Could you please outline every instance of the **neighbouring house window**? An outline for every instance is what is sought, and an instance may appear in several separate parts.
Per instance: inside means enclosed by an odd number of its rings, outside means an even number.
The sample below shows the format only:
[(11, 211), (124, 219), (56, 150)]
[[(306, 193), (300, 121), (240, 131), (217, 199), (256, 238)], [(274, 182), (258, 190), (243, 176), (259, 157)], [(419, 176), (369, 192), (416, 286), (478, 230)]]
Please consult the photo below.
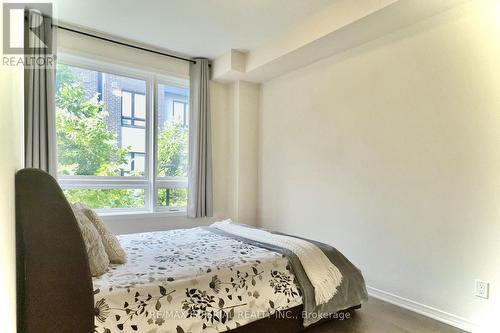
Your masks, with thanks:
[(187, 127), (188, 125), (188, 103), (184, 101), (173, 100), (172, 112), (172, 116), (174, 121), (178, 124), (182, 125), (183, 127)]
[(140, 174), (144, 173), (145, 169), (145, 153), (143, 152), (131, 152), (128, 154), (127, 161), (127, 167), (123, 170), (122, 174), (130, 176), (138, 173)]
[[(70, 202), (81, 202), (92, 208), (105, 210), (144, 211), (181, 210), (187, 205), (188, 127), (188, 83), (181, 79), (164, 77), (155, 74), (115, 69), (111, 64), (109, 72), (101, 70), (105, 65), (89, 66), (90, 59), (83, 66), (78, 63), (65, 64), (64, 59), (58, 64), (56, 86), (56, 129), (58, 160), (58, 179)], [(157, 81), (155, 89), (149, 88)]]
[(122, 95), (121, 108), (122, 112), (121, 119), (122, 126), (127, 126), (139, 128), (145, 128), (146, 102), (145, 95), (140, 93), (130, 92), (126, 91), (122, 91)]

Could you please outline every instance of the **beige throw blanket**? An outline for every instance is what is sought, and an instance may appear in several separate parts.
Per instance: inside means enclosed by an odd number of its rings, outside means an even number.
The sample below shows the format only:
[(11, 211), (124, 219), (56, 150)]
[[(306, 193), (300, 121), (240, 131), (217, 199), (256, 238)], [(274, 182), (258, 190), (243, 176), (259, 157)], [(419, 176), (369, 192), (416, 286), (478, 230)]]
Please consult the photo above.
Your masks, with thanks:
[(281, 247), (292, 251), (299, 259), (310, 281), (314, 288), (315, 296), (315, 301), (317, 305), (324, 304), (334, 297), (337, 291), (337, 287), (342, 283), (342, 275), (336, 266), (332, 264), (322, 251), (316, 245), (304, 240), (287, 236), (274, 234), (264, 230), (251, 228), (236, 224), (229, 220), (214, 223), (210, 226), (231, 234), (256, 241)]

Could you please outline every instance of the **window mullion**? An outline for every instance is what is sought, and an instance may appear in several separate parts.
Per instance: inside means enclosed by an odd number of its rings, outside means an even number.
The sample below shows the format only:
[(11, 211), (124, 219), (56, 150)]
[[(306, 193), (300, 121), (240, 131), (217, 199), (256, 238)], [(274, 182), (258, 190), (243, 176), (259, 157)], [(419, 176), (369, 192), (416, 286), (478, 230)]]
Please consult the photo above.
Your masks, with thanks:
[(170, 188), (187, 188), (188, 183), (187, 179), (157, 179), (155, 184), (159, 187)]
[(149, 182), (148, 195), (148, 210), (154, 213), (156, 204), (156, 196), (155, 192), (156, 184), (155, 186), (156, 174), (156, 156), (157, 132), (156, 128), (157, 108), (157, 93), (155, 88), (156, 86), (156, 77), (151, 74), (148, 87), (149, 88), (148, 105), (149, 105), (148, 109), (149, 117), (148, 124), (149, 128), (148, 137), (149, 146), (148, 163)]
[(59, 179), (58, 181), (60, 185), (63, 189), (148, 189), (148, 182), (144, 180), (130, 181), (116, 179), (118, 180), (96, 180), (74, 179)]

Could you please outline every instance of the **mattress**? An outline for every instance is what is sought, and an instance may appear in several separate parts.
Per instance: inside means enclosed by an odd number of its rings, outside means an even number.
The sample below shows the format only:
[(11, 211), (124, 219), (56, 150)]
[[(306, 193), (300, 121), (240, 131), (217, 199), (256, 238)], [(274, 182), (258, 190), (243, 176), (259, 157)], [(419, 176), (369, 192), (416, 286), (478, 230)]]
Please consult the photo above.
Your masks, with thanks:
[(276, 312), (298, 306), (302, 303), (301, 292), (287, 258), (283, 254), (215, 233), (203, 228), (195, 228), (157, 232), (152, 232), (117, 236), (128, 257), (127, 263), (122, 265), (111, 265), (109, 271), (100, 277), (93, 278), (95, 310), (95, 332), (102, 333), (125, 332), (146, 332), (150, 333), (177, 332), (210, 332), (230, 330), (268, 316)]

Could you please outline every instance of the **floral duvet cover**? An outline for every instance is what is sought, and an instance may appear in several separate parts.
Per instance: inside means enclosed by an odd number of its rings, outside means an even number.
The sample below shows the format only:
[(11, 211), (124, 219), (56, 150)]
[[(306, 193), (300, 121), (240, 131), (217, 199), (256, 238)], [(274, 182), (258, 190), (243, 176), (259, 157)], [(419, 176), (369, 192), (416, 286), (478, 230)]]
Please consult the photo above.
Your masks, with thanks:
[(283, 310), (302, 304), (301, 293), (287, 259), (281, 254), (252, 245), (212, 232), (207, 227), (117, 236), (128, 256), (128, 262), (123, 265), (111, 265), (109, 271), (100, 277), (94, 278), (95, 333), (131, 332), (163, 333), (172, 332), (220, 332), (235, 328), (270, 315), (276, 311)]

